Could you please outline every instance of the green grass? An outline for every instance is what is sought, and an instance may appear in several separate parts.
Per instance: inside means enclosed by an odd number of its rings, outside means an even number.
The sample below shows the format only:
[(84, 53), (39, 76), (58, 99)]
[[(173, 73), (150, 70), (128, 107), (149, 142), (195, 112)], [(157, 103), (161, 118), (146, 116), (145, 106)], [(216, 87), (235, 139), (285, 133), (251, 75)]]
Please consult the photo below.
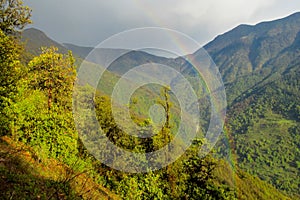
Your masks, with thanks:
[(34, 153), (30, 147), (18, 142), (14, 142), (10, 137), (3, 137), (0, 141), (0, 199), (118, 199), (117, 196), (105, 188), (97, 184), (91, 179), (87, 173), (79, 173), (67, 166), (54, 159), (48, 159), (41, 161), (36, 158)]

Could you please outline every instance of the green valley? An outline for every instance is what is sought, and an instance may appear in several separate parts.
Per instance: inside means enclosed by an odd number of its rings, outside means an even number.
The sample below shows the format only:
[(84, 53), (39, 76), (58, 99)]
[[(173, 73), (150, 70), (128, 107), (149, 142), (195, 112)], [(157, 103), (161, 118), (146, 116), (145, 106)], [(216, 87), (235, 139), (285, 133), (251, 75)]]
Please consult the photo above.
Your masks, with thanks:
[[(209, 91), (205, 78), (199, 76), (188, 58), (201, 59), (203, 48), (190, 55), (182, 55), (176, 58), (167, 58), (142, 51), (123, 49), (100, 49), (80, 46), (68, 43), (62, 44), (48, 37), (46, 33), (34, 28), (24, 29), (31, 21), (31, 9), (18, 0), (0, 1), (0, 71), (0, 199), (196, 199), (292, 199), (300, 199), (300, 25), (300, 13), (296, 13), (285, 18), (253, 25), (241, 25), (228, 32), (218, 36), (204, 47), (218, 67), (223, 80), (227, 98), (227, 112), (225, 124), (218, 142), (211, 152), (203, 157), (198, 151), (208, 143), (203, 136), (208, 129), (212, 106), (210, 96), (216, 91)], [(180, 118), (191, 119), (188, 114), (180, 116), (182, 110), (180, 102), (171, 89), (175, 87), (182, 91), (186, 90), (185, 85), (176, 76), (168, 87), (155, 84), (143, 85), (134, 92), (127, 106), (116, 103), (114, 114), (112, 108), (112, 94), (115, 86), (125, 73), (136, 67), (144, 64), (165, 65), (175, 70), (189, 81), (198, 99), (200, 111), (196, 138), (191, 141), (188, 149), (172, 163), (160, 168), (165, 159), (173, 159), (170, 155), (161, 153), (156, 156), (149, 154), (165, 147), (179, 152), (185, 144), (184, 136), (175, 141), (178, 149), (168, 145), (175, 137), (178, 130), (190, 130), (191, 127), (180, 129)], [(104, 155), (111, 165), (132, 168), (137, 168), (137, 160), (142, 160), (146, 173), (132, 173), (119, 171), (96, 159)], [(129, 130), (135, 130), (130, 122), (137, 124), (140, 135), (153, 135), (145, 138), (131, 135), (115, 119), (117, 114)], [(121, 149), (136, 153), (136, 158), (126, 157), (121, 161), (117, 159), (121, 155)], [(108, 147), (110, 143), (118, 147), (120, 151), (113, 151)], [(100, 59), (87, 56), (92, 52), (99, 54)], [(103, 60), (112, 61), (105, 71)], [(127, 91), (119, 91), (118, 95), (123, 99)], [(129, 86), (136, 84), (130, 80), (124, 79)], [(130, 118), (123, 117), (128, 107)], [(108, 139), (108, 143), (99, 143), (104, 137)], [(121, 53), (125, 53), (115, 60), (110, 60)], [(189, 96), (182, 95), (183, 99), (191, 100)], [(80, 66), (85, 66), (86, 71), (80, 71)], [(143, 80), (149, 77), (138, 74)], [(79, 73), (84, 80), (77, 79)], [(195, 102), (189, 109), (194, 110)], [(155, 166), (154, 172), (149, 166)], [(160, 121), (159, 127), (155, 121)], [(99, 81), (99, 74), (103, 75)]]

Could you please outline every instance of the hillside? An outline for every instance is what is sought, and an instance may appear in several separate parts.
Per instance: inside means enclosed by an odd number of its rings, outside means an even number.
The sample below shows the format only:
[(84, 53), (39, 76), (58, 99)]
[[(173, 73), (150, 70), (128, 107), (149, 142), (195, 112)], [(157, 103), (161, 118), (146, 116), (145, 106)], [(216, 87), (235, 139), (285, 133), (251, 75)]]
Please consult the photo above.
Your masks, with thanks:
[(64, 43), (63, 46), (70, 50), (74, 53), (81, 57), (82, 58), (87, 58), (85, 57), (89, 55), (88, 54), (94, 49), (91, 47), (83, 47), (72, 44), (66, 43)]
[(293, 193), (298, 193), (300, 182), (299, 176), (300, 170), (299, 162), (300, 158), (299, 149), (299, 129), (300, 121), (299, 102), (300, 98), (299, 93), (300, 84), (299, 79), (300, 59), (300, 45), (299, 41), (300, 31), (300, 13), (296, 13), (288, 17), (270, 22), (264, 22), (254, 26), (242, 25), (220, 36), (205, 46), (218, 66), (225, 82), (227, 98), (229, 104), (227, 120), (230, 134), (234, 140), (233, 144), (234, 150), (238, 157), (238, 165), (243, 169), (271, 183), (280, 189)]
[(37, 160), (37, 156), (31, 147), (18, 142), (16, 142), (7, 137), (2, 137), (0, 140), (0, 170), (1, 176), (0, 183), (1, 199), (64, 199), (68, 198), (77, 199), (121, 199), (104, 187), (103, 187), (94, 183), (92, 179), (88, 173), (77, 172), (73, 171), (70, 167), (61, 162), (54, 159), (47, 159), (42, 162)]
[(300, 118), (299, 101), (300, 97), (299, 84), (299, 67), (297, 66), (294, 70), (290, 69), (282, 75), (272, 79), (262, 86), (253, 89), (246, 95), (237, 100), (233, 105), (229, 112), (229, 120), (230, 128), (236, 144), (236, 151), (238, 155), (238, 162), (242, 169), (246, 170), (261, 177), (262, 179), (274, 184), (277, 188), (292, 192), (299, 192), (300, 179), (294, 177), (299, 177), (299, 161), (300, 155), (299, 148), (300, 140), (299, 136)]
[(41, 52), (41, 47), (47, 47), (54, 46), (58, 48), (61, 53), (67, 53), (68, 51), (68, 49), (66, 48), (61, 44), (48, 37), (45, 33), (37, 29), (33, 28), (30, 28), (23, 31), (21, 39), (24, 43), (25, 42), (26, 51), (34, 55), (39, 55)]
[[(211, 42), (204, 46), (219, 67), (225, 83), (234, 81), (239, 77), (253, 73), (261, 72), (262, 73), (270, 73), (270, 62), (275, 59), (281, 54), (289, 48), (295, 47), (295, 43), (300, 30), (299, 24), (300, 22), (300, 13), (296, 13), (285, 18), (269, 22), (263, 22), (253, 26), (247, 25), (241, 25), (226, 33), (217, 37)], [(273, 66), (273, 68), (277, 68), (279, 66)], [(286, 62), (293, 61), (290, 60)]]
[[(237, 158), (237, 166), (246, 172), (241, 172), (242, 176), (246, 177), (246, 181), (257, 180), (257, 185), (266, 184), (250, 175), (256, 176), (281, 190), (290, 194), (299, 194), (299, 174), (300, 168), (299, 164), (300, 156), (299, 152), (300, 112), (299, 97), (300, 33), (300, 13), (296, 13), (288, 17), (270, 22), (264, 22), (253, 26), (247, 25), (242, 25), (220, 36), (205, 46), (207, 50), (219, 68), (224, 80), (229, 104), (226, 128), (228, 133), (232, 137), (231, 145), (233, 153)], [(130, 51), (114, 62), (110, 67), (106, 75), (106, 81), (100, 83), (105, 90), (104, 93), (111, 94), (111, 84), (115, 84), (119, 77), (134, 66), (151, 62), (163, 64), (174, 67), (194, 82), (191, 65), (180, 58), (172, 59), (155, 56), (144, 52)], [(60, 45), (49, 39), (43, 34), (35, 30), (30, 30), (31, 34), (24, 34), (24, 38), (32, 38), (31, 45), (28, 39), (29, 49), (36, 49), (40, 46), (57, 45), (62, 51), (66, 51), (66, 47), (81, 57), (86, 56), (91, 49), (87, 47), (80, 47), (70, 44)], [(98, 53), (111, 57), (115, 50), (106, 50)], [(271, 185), (264, 186), (265, 194), (277, 192), (271, 192)], [(91, 79), (95, 79), (94, 74), (87, 72)], [(142, 117), (146, 112), (143, 105), (141, 115)], [(254, 191), (250, 188), (240, 188), (246, 191)], [(91, 63), (92, 69), (100, 66)], [(149, 104), (148, 97), (144, 104)], [(256, 196), (251, 198), (260, 198)]]

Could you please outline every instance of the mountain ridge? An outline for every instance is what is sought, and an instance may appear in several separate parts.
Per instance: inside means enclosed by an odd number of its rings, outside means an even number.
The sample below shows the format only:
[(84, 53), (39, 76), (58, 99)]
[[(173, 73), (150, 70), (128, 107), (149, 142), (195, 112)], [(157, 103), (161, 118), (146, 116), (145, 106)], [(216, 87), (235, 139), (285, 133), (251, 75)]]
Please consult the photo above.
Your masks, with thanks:
[(269, 61), (274, 58), (285, 49), (291, 46), (299, 33), (300, 29), (298, 25), (300, 22), (300, 13), (296, 13), (284, 18), (269, 22), (264, 22), (253, 25), (240, 25), (230, 31), (218, 36), (206, 45), (204, 47), (208, 52), (219, 68), (225, 82), (230, 82), (238, 77), (262, 70), (262, 68), (266, 67)]
[[(204, 46), (218, 67), (225, 84), (229, 107), (228, 106), (229, 116), (226, 126), (233, 140), (234, 151), (238, 158), (238, 166), (253, 175), (273, 184), (276, 188), (289, 193), (298, 194), (299, 185), (293, 177), (299, 173), (299, 166), (297, 169), (297, 160), (299, 161), (299, 151), (297, 147), (300, 139), (286, 141), (284, 138), (298, 138), (300, 123), (299, 87), (300, 51), (300, 11), (287, 17), (272, 21), (259, 23), (255, 25), (241, 25), (219, 36)], [(129, 54), (114, 63), (110, 70), (119, 74), (123, 74), (132, 67), (147, 62), (159, 63), (169, 65), (189, 76), (194, 74), (189, 72), (191, 65), (181, 57), (174, 59), (163, 59), (153, 55), (149, 56), (138, 52), (130, 52)], [(84, 47), (85, 52), (79, 54), (87, 53), (88, 47)], [(198, 50), (192, 55), (197, 56)]]
[(57, 42), (53, 39), (50, 38), (47, 34), (40, 30), (35, 28), (27, 28), (29, 29), (25, 29), (22, 33), (21, 40), (22, 41), (25, 43), (25, 47), (26, 51), (27, 51), (33, 54), (33, 55), (37, 55), (41, 53), (41, 47), (47, 47), (54, 46), (58, 48), (60, 53), (68, 53), (68, 49), (58, 42)]

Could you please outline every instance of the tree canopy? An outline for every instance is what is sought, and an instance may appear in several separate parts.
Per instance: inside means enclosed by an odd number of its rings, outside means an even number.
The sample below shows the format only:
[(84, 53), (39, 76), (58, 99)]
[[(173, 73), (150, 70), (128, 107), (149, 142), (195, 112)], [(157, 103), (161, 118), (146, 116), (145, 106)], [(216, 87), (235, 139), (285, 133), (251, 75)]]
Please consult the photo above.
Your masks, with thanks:
[(31, 14), (31, 9), (27, 6), (23, 6), (23, 1), (19, 0), (1, 0), (0, 3), (0, 27), (2, 31), (6, 34), (14, 34), (24, 29), (24, 27), (33, 22), (30, 20)]

